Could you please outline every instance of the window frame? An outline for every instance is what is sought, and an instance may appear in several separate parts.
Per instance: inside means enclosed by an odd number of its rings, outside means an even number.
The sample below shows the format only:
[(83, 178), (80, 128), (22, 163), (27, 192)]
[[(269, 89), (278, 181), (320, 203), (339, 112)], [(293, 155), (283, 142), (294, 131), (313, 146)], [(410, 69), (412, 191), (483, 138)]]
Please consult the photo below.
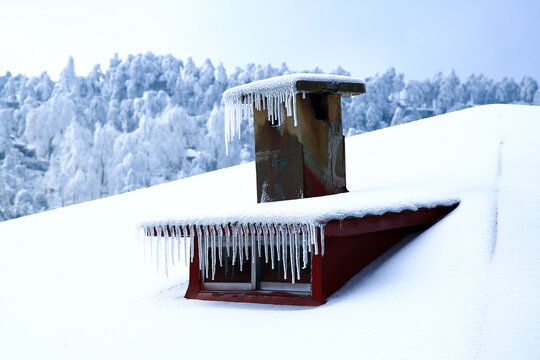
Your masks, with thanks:
[[(206, 291), (227, 291), (236, 292), (240, 291), (253, 292), (261, 292), (274, 291), (303, 294), (311, 294), (312, 288), (312, 275), (309, 282), (295, 282), (294, 284), (291, 282), (265, 281), (261, 281), (260, 276), (262, 272), (260, 264), (264, 260), (264, 256), (258, 256), (250, 240), (249, 247), (252, 258), (255, 258), (255, 261), (249, 260), (251, 267), (251, 282), (206, 281), (205, 273), (201, 270), (199, 271), (201, 282), (201, 290)], [(312, 270), (312, 262), (310, 260), (309, 265), (310, 274)], [(313, 255), (310, 251), (309, 255), (312, 259)], [(217, 264), (216, 269), (221, 268)], [(276, 263), (280, 264), (283, 259)], [(207, 247), (207, 251), (211, 250)]]

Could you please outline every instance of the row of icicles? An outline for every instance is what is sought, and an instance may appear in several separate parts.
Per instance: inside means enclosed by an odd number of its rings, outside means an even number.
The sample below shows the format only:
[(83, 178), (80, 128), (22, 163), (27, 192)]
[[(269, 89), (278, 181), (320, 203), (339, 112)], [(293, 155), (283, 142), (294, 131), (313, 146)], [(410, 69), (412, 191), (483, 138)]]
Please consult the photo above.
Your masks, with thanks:
[(321, 248), (321, 255), (324, 255), (324, 224), (254, 224), (236, 224), (200, 225), (176, 225), (144, 226), (142, 230), (144, 237), (145, 253), (149, 253), (150, 257), (156, 264), (158, 271), (163, 266), (167, 277), (169, 264), (173, 265), (180, 260), (181, 247), (184, 248), (184, 261), (187, 265), (189, 249), (190, 262), (194, 261), (194, 240), (197, 240), (199, 270), (203, 271), (205, 277), (214, 280), (217, 263), (222, 267), (224, 256), (231, 257), (234, 266), (238, 258), (240, 270), (242, 272), (244, 259), (254, 262), (257, 255), (265, 260), (274, 270), (276, 261), (282, 263), (284, 274), (284, 279), (287, 279), (288, 268), (291, 275), (290, 280), (294, 284), (296, 279), (300, 280), (300, 268), (305, 269), (308, 263), (308, 257), (312, 253), (318, 255)]
[[(234, 140), (236, 133), (240, 137), (241, 131), (240, 126), (243, 118), (250, 119), (253, 117), (253, 107), (259, 111), (267, 109), (267, 119), (274, 125), (282, 125), (287, 117), (293, 116), (294, 120), (294, 126), (297, 126), (296, 95), (298, 91), (283, 90), (271, 94), (253, 93), (246, 94), (233, 98), (224, 98), (226, 107), (225, 112), (225, 132), (226, 152), (228, 155), (228, 143)], [(302, 92), (304, 99), (306, 93)]]
[[(228, 156), (228, 144), (234, 140), (236, 133), (240, 139), (241, 131), (241, 123), (243, 119), (253, 119), (253, 108), (259, 111), (267, 109), (267, 119), (273, 126), (281, 126), (284, 122), (286, 117), (293, 116), (294, 122), (294, 126), (297, 126), (297, 110), (296, 95), (301, 93), (304, 100), (307, 92), (302, 92), (292, 89), (285, 89), (280, 91), (273, 91), (262, 93), (258, 92), (243, 94), (236, 94), (234, 93), (229, 96), (224, 96), (225, 110), (225, 137), (226, 153)], [(352, 93), (342, 93), (341, 96), (352, 96)]]

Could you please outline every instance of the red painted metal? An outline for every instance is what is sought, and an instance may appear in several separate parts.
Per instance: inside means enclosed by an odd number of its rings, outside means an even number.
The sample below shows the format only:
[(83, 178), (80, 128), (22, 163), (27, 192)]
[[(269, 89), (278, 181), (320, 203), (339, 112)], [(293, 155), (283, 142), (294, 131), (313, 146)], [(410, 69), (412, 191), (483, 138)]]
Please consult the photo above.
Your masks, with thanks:
[(254, 292), (245, 292), (205, 291), (201, 291), (197, 293), (196, 297), (191, 297), (192, 299), (216, 301), (238, 302), (255, 303), (261, 304), (284, 305), (309, 306), (316, 306), (321, 305), (325, 302), (321, 302), (308, 295), (301, 295), (283, 292), (264, 292), (260, 291)]
[[(309, 167), (304, 165), (303, 167), (304, 179), (304, 190), (306, 194), (309, 194), (309, 197), (314, 197), (328, 195), (327, 191), (323, 185), (310, 169)], [(343, 187), (343, 192), (347, 192), (346, 187)]]
[(197, 255), (198, 253), (198, 246), (197, 235), (193, 233), (194, 241), (193, 240), (194, 248), (194, 252), (195, 256), (193, 257), (193, 261), (190, 263), (189, 282), (188, 288), (185, 295), (185, 298), (192, 299), (196, 299), (198, 294), (201, 289), (201, 272), (199, 269), (199, 259)]
[(459, 204), (455, 204), (450, 206), (440, 206), (433, 208), (422, 208), (415, 210), (407, 210), (395, 213), (386, 213), (382, 215), (372, 216), (368, 216), (360, 218), (341, 221), (332, 221), (327, 224), (325, 228), (325, 234), (328, 236), (334, 236), (341, 237), (355, 235), (392, 229), (403, 227), (407, 227), (424, 224), (432, 224), (456, 208)]
[(322, 297), (326, 299), (348, 282), (351, 278), (400, 241), (406, 236), (418, 231), (424, 230), (432, 225), (422, 225), (418, 226), (410, 227), (361, 234), (342, 237), (332, 236), (325, 237), (325, 254), (322, 258), (322, 273), (321, 277), (322, 289)]

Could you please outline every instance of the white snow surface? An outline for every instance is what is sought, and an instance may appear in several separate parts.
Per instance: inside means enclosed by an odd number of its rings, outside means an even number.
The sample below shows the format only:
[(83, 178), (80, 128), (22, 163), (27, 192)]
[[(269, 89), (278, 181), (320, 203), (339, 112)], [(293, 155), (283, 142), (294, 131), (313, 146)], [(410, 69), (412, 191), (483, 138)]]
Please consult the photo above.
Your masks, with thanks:
[[(269, 240), (269, 246), (279, 253), (280, 243), (289, 242), (296, 244), (292, 249), (299, 249), (299, 253), (290, 256), (291, 263), (289, 280), (294, 283), (296, 278), (292, 273), (295, 267), (300, 262), (300, 251), (306, 260), (308, 251), (317, 254), (319, 246), (316, 233), (323, 234), (323, 227), (329, 221), (359, 218), (370, 215), (379, 215), (423, 208), (432, 208), (443, 205), (447, 206), (459, 203), (458, 192), (450, 186), (437, 183), (433, 184), (411, 184), (381, 189), (358, 190), (346, 193), (320, 197), (257, 204), (254, 198), (250, 205), (231, 207), (230, 203), (215, 202), (202, 209), (182, 208), (175, 212), (173, 217), (163, 214), (151, 221), (145, 221), (140, 225), (145, 248), (152, 261), (168, 275), (170, 264), (178, 252), (172, 251), (182, 246), (189, 239), (188, 235), (198, 233), (198, 248), (202, 249), (208, 246), (212, 249), (209, 256), (204, 252), (198, 252), (199, 263), (204, 273), (214, 279), (217, 252), (223, 239), (232, 249), (233, 264), (236, 260), (237, 248), (243, 245), (261, 248), (261, 243), (266, 244)], [(228, 232), (229, 226), (233, 234), (232, 239), (222, 235)], [(306, 234), (306, 244), (302, 243), (300, 232)], [(284, 262), (283, 277), (287, 280), (287, 268)], [(261, 236), (247, 237), (250, 231)], [(164, 231), (168, 227), (172, 231), (171, 236)], [(272, 265), (274, 262), (274, 250), (271, 254)], [(249, 251), (245, 252), (249, 260)]]
[(283, 124), (286, 116), (293, 116), (295, 126), (297, 125), (296, 96), (299, 92), (296, 87), (297, 82), (302, 80), (309, 81), (319, 81), (339, 83), (345, 82), (350, 83), (362, 83), (364, 81), (341, 75), (301, 73), (280, 76), (257, 81), (243, 85), (228, 89), (223, 94), (223, 98), (225, 106), (225, 136), (226, 152), (228, 152), (228, 143), (234, 140), (235, 136), (241, 134), (240, 127), (243, 119), (251, 119), (253, 116), (253, 106), (258, 110), (267, 109), (268, 119), (272, 124), (279, 125)]
[(192, 209), (188, 207), (180, 208), (172, 214), (151, 214), (150, 220), (143, 221), (140, 226), (191, 225), (217, 225), (238, 222), (242, 224), (267, 223), (281, 223), (285, 224), (302, 223), (319, 225), (334, 220), (343, 220), (350, 217), (360, 218), (369, 215), (381, 215), (387, 212), (400, 212), (406, 210), (416, 210), (420, 208), (431, 208), (441, 205), (451, 205), (459, 202), (458, 192), (451, 187), (440, 183), (425, 183), (423, 184), (406, 184), (374, 189), (361, 189), (346, 193), (319, 197), (264, 203), (258, 204), (255, 197), (247, 205), (231, 207), (231, 203), (225, 203), (218, 200), (207, 204), (207, 207)]
[(64, 359), (188, 357), (253, 358), (299, 357), (324, 358), (429, 359), (536, 359), (540, 357), (540, 214), (540, 148), (537, 141), (540, 130), (540, 106), (490, 105), (451, 113), (346, 139), (348, 189), (366, 195), (360, 202), (375, 198), (426, 199), (455, 198), (461, 201), (457, 209), (427, 231), (403, 241), (355, 277), (322, 306), (314, 308), (196, 301), (183, 299), (189, 274), (185, 265), (171, 267), (168, 279), (151, 264), (145, 264), (142, 248), (135, 242), (137, 225), (148, 218), (173, 217), (186, 209), (203, 214), (205, 209), (227, 207), (232, 210), (250, 207), (256, 198), (254, 164), (250, 163), (100, 200), (75, 205), (0, 223), (0, 359), (52, 358)]

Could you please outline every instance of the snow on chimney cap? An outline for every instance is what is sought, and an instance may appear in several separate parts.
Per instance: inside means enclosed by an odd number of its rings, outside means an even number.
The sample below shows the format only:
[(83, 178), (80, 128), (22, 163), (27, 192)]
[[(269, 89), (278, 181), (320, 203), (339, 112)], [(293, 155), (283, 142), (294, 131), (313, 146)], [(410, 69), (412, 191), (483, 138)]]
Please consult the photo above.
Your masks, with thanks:
[(344, 94), (359, 94), (365, 92), (365, 86), (364, 81), (347, 76), (323, 74), (299, 73), (280, 76), (253, 82), (226, 90), (223, 95), (226, 103), (242, 101), (245, 96), (260, 94), (264, 96), (271, 96), (277, 93), (290, 92), (296, 92), (294, 93), (304, 92), (308, 93), (313, 92), (328, 92)]
[(240, 124), (243, 118), (253, 118), (253, 104), (256, 110), (260, 111), (264, 109), (268, 110), (268, 119), (272, 124), (279, 125), (283, 124), (286, 116), (294, 116), (294, 126), (297, 126), (296, 99), (296, 94), (303, 93), (304, 97), (306, 93), (329, 93), (350, 96), (365, 93), (365, 85), (363, 81), (346, 76), (322, 74), (299, 73), (281, 76), (258, 81), (228, 89), (223, 94), (225, 106), (225, 139), (227, 144), (233, 140), (236, 134), (240, 134)]

